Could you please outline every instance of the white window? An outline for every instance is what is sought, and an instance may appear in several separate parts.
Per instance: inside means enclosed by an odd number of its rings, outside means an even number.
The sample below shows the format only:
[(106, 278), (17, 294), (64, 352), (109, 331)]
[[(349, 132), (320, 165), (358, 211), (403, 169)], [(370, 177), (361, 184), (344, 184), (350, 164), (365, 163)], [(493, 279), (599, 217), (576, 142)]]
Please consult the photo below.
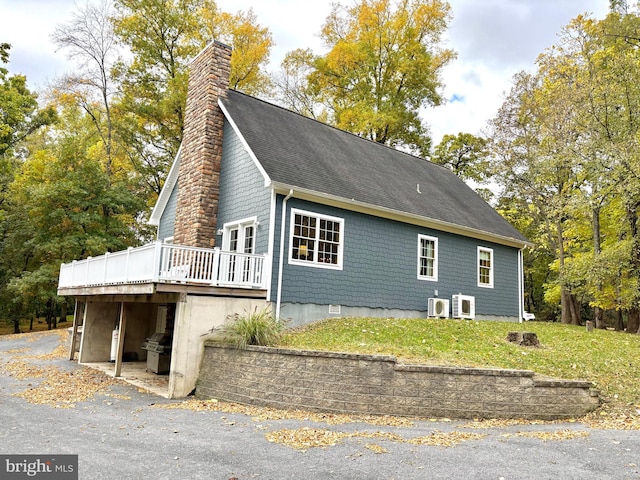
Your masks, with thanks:
[(478, 247), (478, 258), (477, 256), (478, 271), (477, 275), (479, 287), (485, 287), (492, 288), (493, 286), (494, 271), (493, 266), (493, 250), (485, 247)]
[(418, 235), (418, 279), (426, 280), (437, 281), (438, 277), (438, 238), (422, 235)]
[(289, 263), (293, 264), (306, 265), (324, 268), (342, 269), (344, 219), (328, 216), (300, 210), (292, 209), (291, 214), (290, 243)]

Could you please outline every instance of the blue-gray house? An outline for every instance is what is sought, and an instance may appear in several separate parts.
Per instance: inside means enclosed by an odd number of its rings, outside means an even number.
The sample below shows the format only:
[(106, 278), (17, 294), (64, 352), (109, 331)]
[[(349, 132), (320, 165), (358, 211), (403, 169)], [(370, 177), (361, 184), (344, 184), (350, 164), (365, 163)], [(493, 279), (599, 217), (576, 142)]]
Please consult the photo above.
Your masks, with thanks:
[(297, 325), (333, 316), (449, 317), (519, 321), (523, 317), (522, 252), (527, 240), (471, 189), (448, 170), (415, 156), (378, 144), (228, 88), (231, 48), (213, 41), (191, 64), (183, 142), (149, 221), (158, 227), (157, 243), (62, 265), (58, 293), (77, 298), (74, 328), (84, 325), (78, 360), (85, 364), (115, 361), (114, 375), (120, 376), (125, 359), (147, 362), (147, 370), (160, 374), (168, 373), (168, 397), (186, 396), (194, 387), (203, 350), (203, 337), (230, 314), (270, 305), (278, 317)]
[[(516, 321), (522, 318), (522, 281), (521, 250), (528, 241), (463, 182), (446, 169), (425, 160), (367, 140), (236, 91), (223, 89), (216, 102), (224, 115), (215, 243), (226, 251), (265, 254), (270, 263), (267, 296), (279, 317), (291, 319), (295, 324), (338, 315), (404, 316), (451, 315), (489, 319), (508, 319)], [(157, 224), (159, 241), (174, 240), (178, 194), (184, 186), (183, 159), (179, 154), (151, 220)]]

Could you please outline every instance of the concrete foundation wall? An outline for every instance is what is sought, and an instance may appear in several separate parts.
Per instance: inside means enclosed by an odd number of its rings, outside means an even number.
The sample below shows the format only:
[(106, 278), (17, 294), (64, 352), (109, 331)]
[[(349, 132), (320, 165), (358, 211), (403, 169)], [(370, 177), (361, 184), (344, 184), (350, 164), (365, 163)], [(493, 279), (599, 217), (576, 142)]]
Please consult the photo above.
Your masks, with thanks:
[(206, 343), (196, 396), (269, 407), (340, 413), (432, 417), (469, 418), (510, 418), (559, 419), (580, 416), (596, 408), (599, 404), (598, 394), (592, 387), (591, 382), (548, 379), (537, 379), (532, 371), (441, 367), (398, 364), (394, 357), (286, 350), (261, 347), (249, 347), (245, 350), (238, 350), (213, 343)]
[[(329, 312), (329, 305), (308, 304), (294, 303), (283, 303), (281, 307), (281, 313), (280, 317), (288, 321), (287, 326), (292, 327), (308, 324), (320, 320), (337, 317), (360, 317), (383, 318), (427, 318), (427, 311), (420, 311), (380, 308), (340, 306), (340, 314), (334, 314)], [(483, 320), (513, 322), (519, 322), (517, 317), (477, 315), (475, 320)]]
[[(113, 331), (118, 324), (121, 306), (120, 302), (94, 302), (88, 301), (86, 309), (86, 313), (81, 340), (79, 359), (80, 363), (105, 362), (110, 361), (111, 344)], [(124, 312), (127, 322), (124, 339), (124, 353), (136, 353), (138, 360), (146, 360), (146, 351), (140, 348), (147, 337), (154, 333), (157, 313), (157, 305), (146, 303), (124, 303)]]
[(157, 305), (140, 303), (126, 303), (124, 312), (127, 322), (125, 334), (124, 353), (137, 353), (137, 360), (146, 360), (147, 356), (147, 352), (141, 348), (143, 342), (155, 332), (156, 319), (157, 315)]
[(267, 306), (266, 300), (231, 297), (197, 296), (189, 294), (184, 302), (177, 303), (173, 338), (171, 368), (169, 383), (169, 398), (181, 398), (190, 394), (195, 387), (203, 354), (205, 338), (209, 335), (213, 328), (221, 326), (226, 320), (229, 315), (251, 311), (255, 308), (262, 309)]
[(120, 303), (108, 303), (87, 301), (86, 308), (82, 337), (79, 356), (79, 363), (106, 362), (110, 360), (110, 353), (112, 333), (118, 322), (120, 310)]

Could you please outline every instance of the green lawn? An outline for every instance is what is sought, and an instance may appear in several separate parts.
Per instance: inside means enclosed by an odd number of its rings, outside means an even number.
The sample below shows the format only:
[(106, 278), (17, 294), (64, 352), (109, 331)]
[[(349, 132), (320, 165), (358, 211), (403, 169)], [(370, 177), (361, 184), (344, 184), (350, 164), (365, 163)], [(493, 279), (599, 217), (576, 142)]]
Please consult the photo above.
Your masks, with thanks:
[[(290, 348), (374, 354), (393, 354), (403, 363), (507, 368), (532, 370), (538, 374), (568, 379), (586, 379), (593, 382), (609, 405), (635, 409), (640, 407), (640, 335), (601, 330), (587, 332), (585, 328), (552, 323), (532, 322), (522, 324), (482, 321), (427, 319), (390, 319), (349, 318), (328, 320), (308, 326), (289, 330), (279, 345)], [(505, 341), (509, 331), (535, 332), (541, 344), (540, 348), (519, 346)]]

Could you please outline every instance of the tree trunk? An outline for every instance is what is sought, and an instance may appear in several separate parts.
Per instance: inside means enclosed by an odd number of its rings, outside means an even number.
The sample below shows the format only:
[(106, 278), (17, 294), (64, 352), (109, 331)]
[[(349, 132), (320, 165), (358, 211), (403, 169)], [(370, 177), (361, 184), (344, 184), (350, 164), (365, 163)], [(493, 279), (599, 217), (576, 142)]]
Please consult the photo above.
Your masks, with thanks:
[(624, 323), (623, 312), (620, 310), (617, 311), (617, 316), (615, 326), (615, 331), (623, 331), (624, 329)]
[(52, 302), (50, 298), (46, 303), (46, 317), (47, 329), (50, 330), (52, 329)]
[(570, 299), (570, 295), (564, 283), (563, 272), (564, 274), (564, 244), (562, 220), (560, 218), (557, 222), (557, 238), (558, 248), (559, 270), (559, 278), (561, 290), (561, 323), (566, 324), (571, 324)]
[(581, 320), (580, 304), (579, 303), (574, 295), (568, 294), (567, 302), (569, 309), (569, 324), (574, 325), (581, 325), (582, 321)]
[(29, 331), (33, 331), (33, 327), (34, 317), (33, 314), (30, 319), (30, 322)]
[(67, 305), (66, 301), (63, 300), (60, 304), (60, 313), (59, 322), (57, 323), (61, 323), (66, 322), (67, 312)]
[[(626, 212), (632, 239), (631, 256), (630, 260), (631, 268), (631, 274), (636, 278), (640, 277), (640, 240), (638, 224), (638, 209), (640, 206), (640, 202), (634, 198), (626, 198)], [(637, 333), (640, 328), (640, 312), (636, 299), (636, 304), (630, 309), (628, 318), (626, 333)]]
[(534, 290), (533, 286), (534, 286), (533, 276), (530, 272), (525, 278), (525, 291), (524, 295), (525, 309), (528, 312), (535, 312), (536, 308), (534, 294)]
[(561, 287), (561, 323), (566, 324), (570, 324), (570, 311), (569, 302), (568, 297), (569, 299), (569, 294), (566, 289), (562, 284)]
[(634, 307), (629, 311), (626, 332), (636, 334), (640, 327), (640, 309)]
[(604, 320), (603, 310), (599, 307), (595, 306), (597, 307), (594, 307), (594, 319), (595, 327), (598, 329), (605, 329), (606, 327)]
[(18, 334), (22, 332), (20, 332), (19, 323), (19, 317), (14, 317), (12, 320), (14, 327), (14, 334)]
[[(594, 263), (596, 263), (601, 252), (601, 239), (600, 216), (600, 206), (595, 206), (592, 211), (592, 225), (594, 248)], [(605, 327), (603, 311), (598, 305), (594, 309), (594, 317), (595, 327), (599, 329), (604, 329)], [(601, 294), (603, 290), (602, 282), (598, 282), (596, 287), (599, 294)]]

